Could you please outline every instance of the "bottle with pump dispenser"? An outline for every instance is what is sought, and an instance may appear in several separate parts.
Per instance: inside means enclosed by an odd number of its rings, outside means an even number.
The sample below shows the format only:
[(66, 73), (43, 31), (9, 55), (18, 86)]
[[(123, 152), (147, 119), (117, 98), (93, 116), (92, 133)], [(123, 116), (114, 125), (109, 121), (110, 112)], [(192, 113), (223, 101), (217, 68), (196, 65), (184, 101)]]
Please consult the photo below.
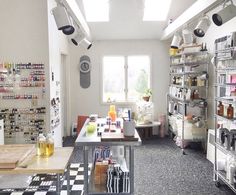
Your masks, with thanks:
[(41, 157), (44, 157), (46, 153), (46, 139), (44, 135), (42, 134), (44, 133), (40, 133), (37, 139), (37, 148), (36, 146), (37, 150), (37, 155)]
[(52, 155), (53, 155), (54, 151), (54, 141), (53, 137), (51, 133), (48, 133), (46, 140), (46, 149), (45, 156), (48, 157)]

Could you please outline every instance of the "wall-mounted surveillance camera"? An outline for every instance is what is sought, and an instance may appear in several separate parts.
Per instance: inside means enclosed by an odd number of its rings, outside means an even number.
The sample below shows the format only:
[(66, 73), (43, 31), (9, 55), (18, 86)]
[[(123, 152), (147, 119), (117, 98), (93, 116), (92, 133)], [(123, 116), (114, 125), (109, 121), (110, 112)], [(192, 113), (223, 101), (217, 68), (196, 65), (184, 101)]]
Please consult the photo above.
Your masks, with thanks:
[(54, 17), (58, 30), (62, 30), (64, 34), (69, 35), (74, 33), (75, 29), (73, 25), (72, 20), (68, 14), (64, 6), (58, 5), (56, 5), (58, 6), (52, 9), (52, 13)]

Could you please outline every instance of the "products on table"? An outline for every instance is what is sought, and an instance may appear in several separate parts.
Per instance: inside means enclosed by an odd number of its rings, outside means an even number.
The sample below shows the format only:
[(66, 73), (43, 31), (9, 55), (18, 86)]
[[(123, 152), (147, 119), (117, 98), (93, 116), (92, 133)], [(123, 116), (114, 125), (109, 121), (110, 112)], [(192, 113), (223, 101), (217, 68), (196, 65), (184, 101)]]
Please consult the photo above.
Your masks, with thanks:
[(219, 103), (217, 107), (217, 113), (219, 116), (223, 116), (224, 114), (224, 106), (220, 100)]
[(232, 104), (229, 104), (229, 105), (227, 109), (227, 118), (229, 119), (233, 119), (234, 115), (234, 107), (233, 109)]
[(107, 192), (110, 193), (130, 193), (130, 180), (129, 173), (126, 169), (126, 171), (122, 170), (119, 164), (111, 164), (108, 166), (107, 175)]

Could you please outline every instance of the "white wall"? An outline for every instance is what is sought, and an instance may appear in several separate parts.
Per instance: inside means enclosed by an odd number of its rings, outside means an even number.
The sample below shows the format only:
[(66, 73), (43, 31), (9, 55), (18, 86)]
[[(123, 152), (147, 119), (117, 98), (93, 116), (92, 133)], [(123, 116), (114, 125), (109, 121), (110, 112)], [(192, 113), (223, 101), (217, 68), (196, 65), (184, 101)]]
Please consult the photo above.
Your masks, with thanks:
[[(2, 0), (0, 8), (0, 22), (1, 26), (0, 31), (0, 61), (2, 62), (25, 63), (29, 62), (36, 63), (41, 63), (45, 64), (45, 72), (47, 72), (49, 66), (48, 63), (49, 59), (48, 52), (47, 10), (47, 1), (29, 0)], [(24, 101), (19, 104), (14, 106), (30, 106), (29, 102)], [(46, 127), (49, 127), (49, 112), (46, 117)], [(20, 102), (12, 101), (7, 103), (11, 106)], [(49, 86), (48, 82), (46, 82), (46, 88), (50, 87)], [(49, 93), (46, 93), (46, 99), (48, 98)]]
[[(226, 23), (219, 27), (220, 26), (216, 26), (212, 21), (211, 25), (206, 34), (203, 38), (199, 38), (198, 41), (201, 42), (206, 42), (207, 44), (208, 51), (213, 55), (214, 53), (214, 43), (215, 39), (216, 39), (232, 32), (236, 31), (236, 17)], [(208, 122), (209, 128), (214, 128), (214, 109), (213, 111), (214, 105), (214, 85), (213, 87), (214, 81), (214, 69), (212, 64), (210, 65), (209, 74), (210, 78), (209, 87), (209, 104), (208, 109), (209, 107)], [(208, 14), (211, 20), (212, 15), (222, 9), (222, 6), (220, 6), (213, 10)], [(234, 4), (236, 4), (236, 0), (233, 0)]]
[[(70, 43), (70, 56), (71, 54), (70, 63), (70, 74), (71, 78), (70, 87), (71, 94), (70, 95), (70, 105), (73, 105), (71, 109), (71, 119), (70, 124), (77, 121), (77, 115), (88, 115), (92, 113), (96, 113), (102, 116), (106, 116), (108, 111), (108, 105), (101, 105), (100, 88), (101, 90), (100, 82), (101, 78), (100, 73), (101, 64), (103, 55), (125, 55), (146, 54), (151, 55), (152, 71), (152, 82), (153, 96), (152, 98), (155, 105), (155, 118), (157, 118), (157, 115), (161, 113), (166, 113), (166, 94), (168, 90), (169, 66), (169, 58), (168, 53), (169, 45), (163, 42), (155, 40), (126, 40), (122, 41), (96, 41), (90, 50), (86, 50), (81, 47), (76, 47)], [(91, 86), (87, 89), (80, 88), (79, 60), (82, 55), (86, 55), (90, 56), (92, 68), (91, 73)]]
[[(53, 17), (51, 14), (51, 9), (56, 5), (54, 0), (5, 0), (1, 0), (0, 13), (0, 22), (1, 26), (0, 31), (0, 62), (29, 62), (38, 63), (40, 62), (45, 64), (46, 80), (46, 99), (45, 101), (47, 109), (46, 124), (46, 129), (50, 130), (50, 99), (56, 95), (56, 87), (55, 82), (50, 83), (51, 70), (55, 72), (55, 81), (60, 81), (60, 73), (61, 53), (68, 54), (68, 50), (67, 39), (62, 33), (58, 31)], [(60, 125), (55, 131), (55, 146), (62, 146), (62, 129)]]
[[(66, 55), (69, 59), (68, 52), (68, 44), (67, 37), (60, 31), (58, 31), (53, 15), (51, 13), (51, 9), (55, 7), (57, 5), (56, 4), (55, 0), (48, 0), (48, 31), (48, 37), (49, 43), (48, 41), (49, 53), (49, 73), (48, 77), (50, 78), (50, 89), (48, 89), (48, 93), (50, 93), (50, 100), (57, 97), (61, 98), (59, 93), (64, 93), (60, 91), (60, 85), (61, 85), (60, 81), (60, 77), (61, 71), (60, 73), (61, 54), (62, 54)], [(61, 123), (54, 129), (53, 128), (54, 134), (55, 145), (60, 146), (62, 145), (62, 136), (64, 136), (64, 131), (62, 126)], [(61, 108), (60, 109), (60, 116), (59, 114), (60, 121), (62, 121)], [(54, 81), (52, 81), (52, 71), (54, 74)], [(49, 119), (52, 120), (52, 118)]]

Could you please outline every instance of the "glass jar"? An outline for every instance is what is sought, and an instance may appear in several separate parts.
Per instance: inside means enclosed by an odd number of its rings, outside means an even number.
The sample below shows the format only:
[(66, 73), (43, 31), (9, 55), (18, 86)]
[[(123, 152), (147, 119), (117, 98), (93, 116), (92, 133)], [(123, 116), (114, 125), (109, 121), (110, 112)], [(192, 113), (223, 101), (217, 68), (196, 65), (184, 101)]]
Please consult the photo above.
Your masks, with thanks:
[(46, 149), (45, 156), (47, 157), (51, 156), (54, 152), (54, 141), (53, 137), (51, 133), (50, 132), (47, 136), (46, 141)]
[(37, 155), (42, 157), (46, 155), (46, 140), (45, 136), (41, 133), (40, 133), (37, 139)]

